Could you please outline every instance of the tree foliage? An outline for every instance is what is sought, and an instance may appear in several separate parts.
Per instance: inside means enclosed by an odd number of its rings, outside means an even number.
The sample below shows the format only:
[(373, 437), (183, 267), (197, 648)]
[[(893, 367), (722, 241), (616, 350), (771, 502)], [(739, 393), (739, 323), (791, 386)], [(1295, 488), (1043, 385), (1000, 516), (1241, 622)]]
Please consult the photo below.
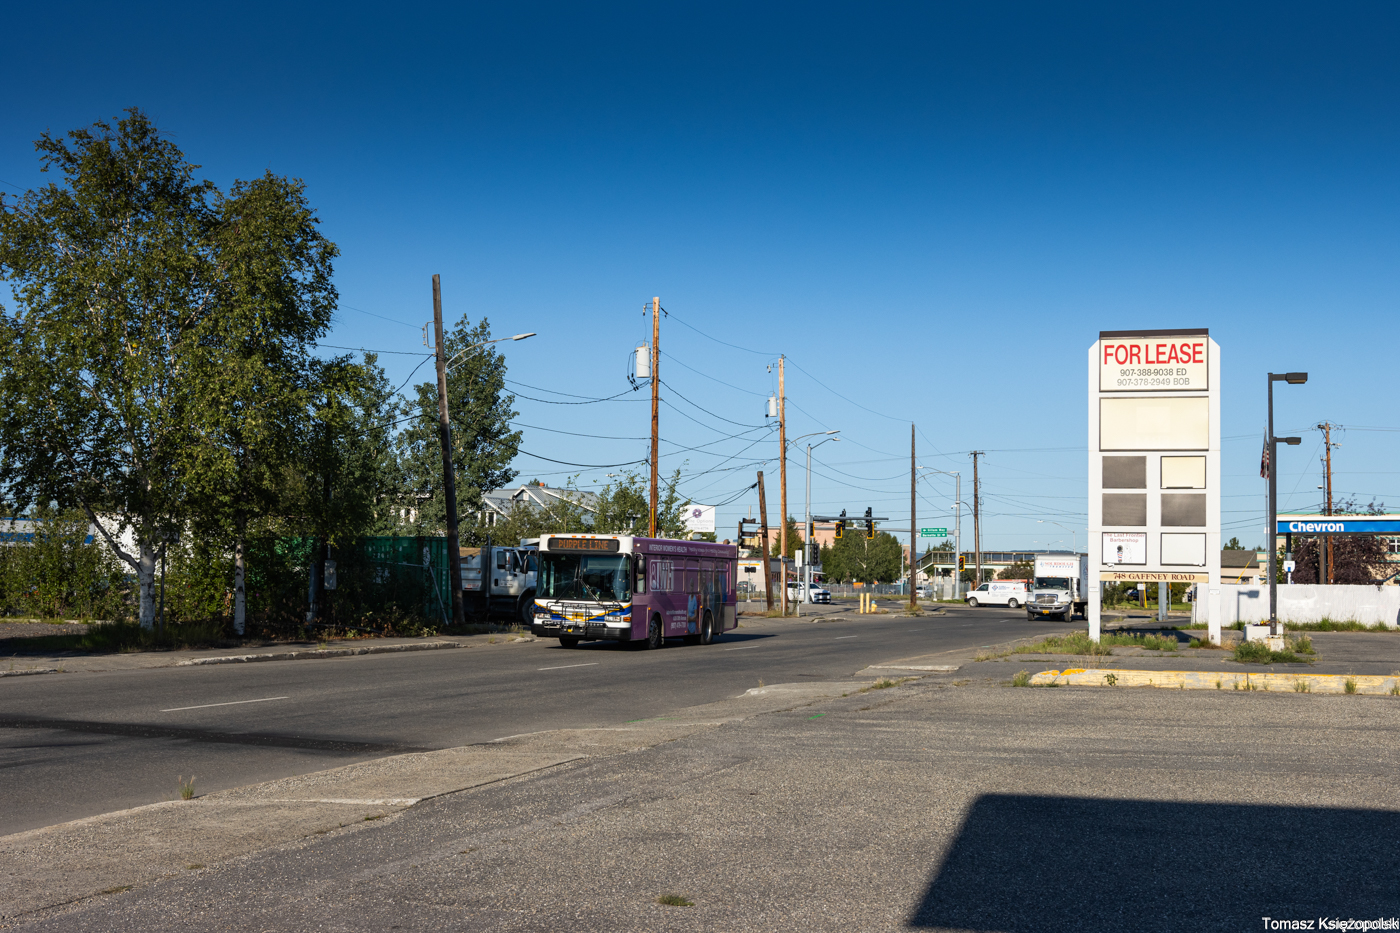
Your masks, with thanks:
[(140, 621), (151, 624), (156, 561), (174, 533), (188, 527), (240, 539), (250, 518), (286, 511), (280, 495), (287, 470), (307, 453), (312, 403), (323, 371), (311, 355), (311, 343), (328, 328), (337, 297), (330, 278), (336, 247), (321, 235), (301, 182), (267, 174), (220, 191), (211, 182), (194, 180), (195, 166), (135, 108), (114, 125), (102, 122), (59, 138), (45, 133), (36, 144), (44, 170), (62, 178), (11, 203), (0, 199), (0, 272), (11, 284), (17, 311), (0, 314), (0, 447), (0, 481), (21, 508), (36, 503), (80, 508), (96, 525), (112, 551), (138, 578)]
[(1032, 580), (1034, 575), (1034, 563), (1022, 561), (1009, 565), (997, 574), (997, 579), (1008, 580)]
[[(510, 484), (518, 474), (510, 465), (518, 451), (521, 432), (512, 430), (514, 396), (505, 390), (505, 359), (493, 346), (475, 346), (491, 339), (490, 324), (485, 318), (474, 324), (465, 316), (444, 335), (444, 349), (449, 362), (460, 355), (446, 377), (452, 456), (459, 516), (482, 511), (482, 494)], [(439, 533), (446, 527), (446, 505), (439, 426), (437, 383), (434, 379), (414, 386), (415, 398), (403, 403), (402, 413), (413, 418), (400, 437), (398, 453), (402, 470), (402, 499), (413, 504), (404, 522), (413, 533)]]
[[(1395, 566), (1389, 562), (1387, 538), (1376, 535), (1331, 535), (1333, 582), (1339, 585), (1362, 585), (1382, 582), (1395, 572)], [(1294, 538), (1295, 569), (1291, 577), (1294, 583), (1327, 583), (1325, 536), (1303, 536)], [(1354, 498), (1342, 502), (1333, 509), (1334, 514), (1356, 514), (1379, 515), (1385, 514), (1384, 504), (1371, 503), (1361, 507)], [(1279, 556), (1280, 582), (1288, 578), (1281, 571), (1283, 558)]]

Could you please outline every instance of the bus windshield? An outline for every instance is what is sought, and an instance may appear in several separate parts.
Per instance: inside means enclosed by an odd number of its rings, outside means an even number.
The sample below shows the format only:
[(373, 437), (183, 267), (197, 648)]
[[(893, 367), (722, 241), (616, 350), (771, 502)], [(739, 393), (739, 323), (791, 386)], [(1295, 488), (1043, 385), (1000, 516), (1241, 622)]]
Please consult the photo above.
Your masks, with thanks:
[(589, 555), (542, 553), (540, 557), (540, 565), (537, 583), (537, 597), (544, 599), (564, 599), (625, 602), (631, 598), (629, 557), (621, 554)]
[(1068, 590), (1070, 589), (1069, 579), (1065, 577), (1040, 577), (1035, 579), (1035, 589), (1045, 589)]

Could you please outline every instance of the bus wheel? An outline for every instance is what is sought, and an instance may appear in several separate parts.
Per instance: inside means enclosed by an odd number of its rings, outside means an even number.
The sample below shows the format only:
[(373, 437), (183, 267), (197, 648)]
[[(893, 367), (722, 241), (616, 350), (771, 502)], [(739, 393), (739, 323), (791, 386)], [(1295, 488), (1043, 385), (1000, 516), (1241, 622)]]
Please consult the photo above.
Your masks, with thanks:
[(662, 634), (660, 616), (653, 616), (649, 624), (647, 638), (644, 645), (648, 649), (658, 649), (662, 647), (664, 640)]
[(712, 643), (714, 635), (713, 626), (713, 619), (711, 613), (707, 611), (704, 615), (701, 625), (699, 640), (701, 645), (708, 645)]
[(559, 640), (561, 647), (569, 649), (575, 648), (579, 644), (580, 638), (573, 636), (561, 636)]

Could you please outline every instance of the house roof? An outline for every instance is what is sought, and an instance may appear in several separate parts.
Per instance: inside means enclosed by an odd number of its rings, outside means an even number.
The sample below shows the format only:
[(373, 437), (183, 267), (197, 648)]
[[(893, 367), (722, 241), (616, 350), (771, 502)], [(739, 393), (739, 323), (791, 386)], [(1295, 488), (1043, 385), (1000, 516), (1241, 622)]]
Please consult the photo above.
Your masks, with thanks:
[(1221, 558), (1220, 567), (1225, 568), (1256, 568), (1259, 563), (1259, 557), (1256, 551), (1249, 549), (1228, 549), (1221, 551)]
[(587, 491), (526, 484), (518, 487), (503, 487), (483, 494), (483, 503), (488, 510), (504, 515), (520, 504), (537, 511), (562, 501), (573, 501), (590, 513), (596, 510), (597, 497), (595, 493)]

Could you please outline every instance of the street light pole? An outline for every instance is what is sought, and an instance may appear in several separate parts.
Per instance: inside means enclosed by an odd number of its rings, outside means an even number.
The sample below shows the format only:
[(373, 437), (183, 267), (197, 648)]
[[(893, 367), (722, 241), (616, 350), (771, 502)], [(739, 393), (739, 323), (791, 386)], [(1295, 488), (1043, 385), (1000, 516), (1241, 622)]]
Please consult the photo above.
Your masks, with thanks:
[[(811, 577), (810, 560), (811, 553), (810, 544), (814, 532), (810, 505), (811, 477), (811, 451), (815, 446), (819, 446), (828, 440), (839, 441), (839, 437), (830, 436), (814, 445), (809, 443), (807, 447), (807, 468), (805, 502), (805, 527), (803, 543), (804, 552), (803, 571), (803, 597), (797, 601), (796, 613), (800, 618), (800, 606), (802, 601), (810, 598)], [(794, 438), (791, 444), (804, 438), (820, 434), (837, 435), (839, 430), (823, 432), (815, 432)], [(784, 447), (784, 460), (787, 451)], [(783, 589), (786, 590), (786, 582)]]
[(942, 471), (924, 467), (918, 467), (918, 469), (937, 474), (953, 476), (955, 480), (955, 501), (954, 505), (955, 517), (955, 551), (953, 564), (954, 568), (954, 597), (956, 597), (960, 582), (960, 578), (957, 568), (957, 559), (961, 554), (960, 524), (961, 520), (961, 477), (959, 471)]
[(1269, 523), (1266, 540), (1269, 548), (1270, 635), (1281, 635), (1281, 627), (1277, 617), (1277, 449), (1279, 441), (1294, 447), (1302, 442), (1300, 437), (1277, 438), (1274, 433), (1273, 404), (1273, 385), (1277, 380), (1296, 385), (1307, 383), (1308, 374), (1304, 372), (1277, 374), (1270, 372), (1268, 376), (1267, 430), (1266, 447), (1268, 459), (1267, 466), (1268, 479)]
[(1054, 524), (1066, 530), (1070, 530), (1072, 534), (1072, 549), (1075, 554), (1077, 554), (1077, 530), (1064, 525), (1061, 523), (1050, 520), (1037, 520), (1037, 523), (1047, 523)]

